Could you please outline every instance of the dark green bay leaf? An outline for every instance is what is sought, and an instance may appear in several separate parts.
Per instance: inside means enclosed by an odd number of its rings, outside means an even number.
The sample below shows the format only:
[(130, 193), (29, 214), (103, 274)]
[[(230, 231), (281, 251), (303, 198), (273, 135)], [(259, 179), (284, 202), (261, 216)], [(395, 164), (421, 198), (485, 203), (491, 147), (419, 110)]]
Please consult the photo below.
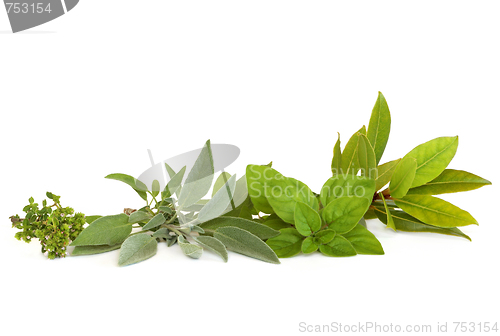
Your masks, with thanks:
[(368, 128), (367, 137), (370, 142), (373, 146), (376, 157), (376, 163), (378, 164), (386, 147), (390, 133), (391, 119), (390, 113), (387, 102), (385, 98), (381, 92), (379, 92), (377, 100), (372, 111)]
[(157, 250), (157, 243), (156, 238), (152, 237), (145, 233), (140, 233), (135, 235), (131, 236), (126, 240), (122, 244), (119, 257), (119, 266), (124, 266), (132, 264), (148, 259), (156, 254)]
[(425, 223), (436, 226), (449, 228), (454, 227), (464, 226), (472, 224), (478, 224), (476, 220), (466, 211), (461, 209), (446, 201), (432, 196), (422, 195), (408, 195), (400, 199), (394, 199), (397, 206), (407, 213)]
[(279, 235), (279, 231), (272, 228), (263, 224), (258, 223), (254, 221), (242, 218), (232, 217), (228, 217), (224, 216), (210, 220), (199, 225), (203, 229), (207, 235), (213, 235), (216, 230), (223, 227), (237, 227), (241, 229), (245, 230), (255, 235), (261, 239), (265, 240)]
[(415, 158), (409, 157), (404, 157), (399, 163), (393, 173), (389, 187), (390, 193), (392, 197), (397, 198), (401, 198), (405, 196), (410, 188), (412, 184), (415, 177), (417, 166), (417, 162)]
[(200, 236), (198, 237), (194, 237), (194, 240), (201, 245), (201, 246), (210, 250), (217, 254), (226, 262), (228, 261), (228, 254), (226, 248), (223, 243), (219, 240), (213, 237), (209, 236)]
[(400, 161), (402, 159), (398, 159), (383, 164), (377, 167), (377, 177), (375, 181), (375, 191), (379, 191), (382, 188), (388, 183), (389, 183), (392, 177), (392, 175), (396, 167)]
[[(442, 228), (426, 224), (411, 216), (403, 211), (390, 209), (390, 214), (393, 219), (397, 230), (405, 232), (425, 232), (442, 234), (461, 237), (466, 239), (471, 240), (470, 237), (463, 233), (462, 231), (455, 227), (451, 228)], [(387, 225), (387, 213), (377, 207), (376, 213), (380, 221)]]
[(73, 256), (90, 255), (103, 253), (119, 249), (120, 248), (122, 244), (118, 244), (114, 245), (103, 245), (81, 246), (76, 246), (72, 252), (71, 255)]
[(327, 256), (336, 257), (342, 257), (355, 256), (357, 253), (355, 249), (352, 245), (347, 239), (340, 235), (336, 235), (333, 240), (331, 240), (328, 244), (320, 245), (319, 249), (321, 253)]
[(97, 219), (80, 233), (76, 239), (69, 246), (99, 245), (115, 245), (123, 242), (132, 231), (132, 224), (128, 222), (129, 217), (125, 214), (120, 214), (116, 215), (106, 216)]
[(267, 240), (267, 245), (271, 247), (278, 257), (283, 258), (293, 257), (301, 252), (302, 242), (305, 238), (294, 228), (286, 228), (281, 230), (279, 236), (272, 238)]
[(358, 223), (352, 230), (342, 236), (349, 241), (354, 248), (358, 254), (379, 255), (383, 255), (384, 251), (381, 244), (377, 238), (366, 228)]
[(458, 136), (453, 137), (440, 137), (429, 141), (416, 147), (408, 153), (405, 157), (411, 157), (417, 159), (417, 168), (414, 180), (411, 186), (412, 188), (420, 186), (434, 179), (441, 174), (451, 161), (455, 155), (458, 145)]
[(329, 203), (322, 211), (322, 217), (326, 224), (328, 224), (329, 229), (333, 230), (340, 234), (350, 231), (359, 221), (365, 213), (370, 203), (366, 198), (360, 197), (340, 197)]
[(421, 186), (409, 190), (408, 195), (435, 195), (447, 193), (453, 193), (474, 190), (486, 185), (491, 185), (491, 182), (478, 176), (468, 172), (460, 170), (446, 169), (437, 177), (433, 180)]
[(229, 227), (219, 227), (214, 233), (214, 238), (218, 239), (225, 245), (227, 249), (247, 256), (271, 263), (279, 264), (280, 262), (275, 252), (265, 243), (258, 237), (247, 231), (237, 227)]

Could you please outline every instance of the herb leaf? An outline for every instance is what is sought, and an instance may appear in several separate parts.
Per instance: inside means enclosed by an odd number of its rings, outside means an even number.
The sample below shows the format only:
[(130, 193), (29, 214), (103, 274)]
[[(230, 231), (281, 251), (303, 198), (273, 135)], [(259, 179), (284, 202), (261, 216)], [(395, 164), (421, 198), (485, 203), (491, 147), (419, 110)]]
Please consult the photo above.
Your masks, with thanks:
[(248, 191), (252, 202), (257, 210), (261, 211), (268, 214), (273, 214), (274, 212), (266, 197), (266, 192), (265, 188), (266, 182), (274, 177), (279, 174), (280, 175), (277, 171), (268, 166), (264, 165), (248, 165), (246, 169), (246, 176)]
[(247, 231), (237, 227), (221, 227), (216, 230), (213, 237), (219, 240), (226, 246), (226, 248), (232, 251), (271, 263), (277, 264), (281, 263), (274, 251), (258, 237)]
[(142, 198), (147, 201), (147, 195), (146, 191), (148, 190), (146, 185), (144, 183), (129, 175), (117, 173), (118, 174), (110, 174), (105, 177), (105, 178), (120, 181), (125, 183), (132, 187), (139, 195)]
[(447, 193), (453, 193), (477, 189), (485, 185), (491, 185), (491, 182), (478, 176), (468, 172), (460, 170), (446, 169), (437, 177), (433, 180), (421, 186), (409, 190), (408, 194), (413, 195), (417, 194), (422, 195), (435, 195)]
[(409, 157), (404, 157), (399, 163), (393, 173), (389, 188), (391, 196), (397, 198), (401, 198), (405, 196), (410, 188), (412, 184), (415, 177), (417, 166), (417, 162), (415, 158)]
[(152, 217), (152, 216), (149, 212), (139, 210), (134, 212), (129, 216), (128, 222), (132, 224), (141, 222), (146, 220), (150, 220)]
[(362, 128), (351, 137), (346, 145), (342, 154), (342, 160), (341, 164), (342, 174), (347, 175), (347, 174), (356, 175), (359, 169), (358, 153), (357, 153), (360, 134), (366, 134), (366, 129), (364, 125)]
[(358, 254), (383, 255), (384, 251), (381, 244), (377, 238), (367, 229), (363, 226), (358, 223), (352, 230), (342, 236), (349, 241), (354, 248)]
[(377, 164), (375, 154), (372, 146), (366, 135), (360, 133), (359, 137), (358, 148), (358, 161), (362, 176), (373, 177), (377, 176), (377, 172), (376, 168)]
[(223, 214), (226, 210), (230, 204), (235, 190), (236, 180), (236, 175), (232, 175), (229, 179), (215, 194), (200, 211), (198, 215), (198, 219), (201, 223), (217, 217)]
[(183, 253), (187, 256), (194, 259), (198, 259), (202, 256), (203, 250), (203, 248), (197, 245), (192, 244), (187, 241), (181, 234), (179, 237), (178, 235), (178, 243)]
[(314, 252), (318, 250), (319, 246), (315, 241), (315, 239), (314, 238), (310, 236), (311, 237), (306, 237), (302, 242), (301, 247), (301, 251), (305, 254), (313, 253)]
[(217, 192), (217, 191), (223, 187), (231, 177), (231, 174), (230, 174), (226, 172), (222, 172), (216, 180), (214, 184), (212, 194), (212, 198)]
[(411, 186), (412, 188), (420, 186), (432, 180), (441, 174), (453, 158), (456, 152), (458, 144), (458, 136), (453, 137), (440, 137), (429, 141), (416, 147), (408, 153), (405, 157), (411, 157), (417, 159), (417, 168), (414, 181)]
[(139, 233), (139, 234), (131, 236), (126, 240), (122, 244), (119, 257), (119, 266), (124, 266), (139, 262), (147, 259), (155, 255), (157, 251), (157, 243), (156, 238), (152, 237), (145, 233)]
[(436, 197), (424, 195), (408, 195), (400, 199), (395, 199), (396, 205), (409, 214), (425, 223), (439, 227), (444, 227), (448, 228), (473, 224), (478, 224), (476, 220), (466, 211), (459, 208), (450, 203)]
[(388, 183), (389, 183), (392, 177), (392, 175), (396, 167), (400, 161), (402, 159), (398, 159), (386, 163), (381, 165), (377, 167), (377, 176), (375, 182), (376, 182), (375, 187), (375, 191), (378, 191)]
[(223, 243), (219, 240), (213, 237), (209, 236), (201, 236), (197, 237), (194, 237), (194, 240), (202, 246), (212, 251), (217, 254), (226, 262), (228, 261), (228, 254), (226, 248)]
[(332, 175), (336, 175), (341, 173), (341, 165), (342, 159), (341, 148), (340, 133), (338, 133), (338, 139), (334, 147), (333, 152), (333, 156), (331, 165)]
[(132, 224), (128, 222), (129, 217), (125, 214), (119, 214), (117, 215), (105, 216), (96, 220), (81, 232), (75, 240), (69, 246), (99, 245), (115, 245), (123, 242), (132, 231)]
[(286, 228), (281, 230), (279, 236), (272, 238), (267, 240), (267, 245), (271, 247), (278, 257), (283, 258), (293, 257), (301, 252), (302, 242), (305, 238), (294, 228)]
[(104, 245), (82, 246), (76, 246), (72, 252), (71, 255), (73, 256), (90, 255), (103, 253), (119, 249), (120, 248), (122, 244), (118, 244), (114, 245)]
[(278, 236), (280, 232), (266, 225), (258, 223), (254, 221), (242, 218), (232, 217), (225, 217), (219, 217), (203, 223), (198, 226), (204, 229), (207, 235), (213, 235), (216, 230), (223, 227), (237, 227), (241, 229), (245, 230), (255, 235), (263, 240)]
[(366, 198), (358, 197), (340, 197), (329, 203), (322, 211), (322, 215), (323, 219), (329, 228), (340, 234), (348, 232), (358, 223), (365, 213), (370, 203)]
[(375, 180), (363, 176), (343, 175), (338, 175), (328, 179), (321, 189), (320, 196), (320, 200), (323, 206), (325, 207), (334, 200), (340, 197), (356, 196), (367, 198), (371, 203), (375, 189)]
[(149, 230), (153, 228), (157, 227), (165, 223), (166, 221), (166, 220), (163, 214), (160, 213), (156, 215), (141, 229), (144, 230)]
[(391, 122), (391, 118), (390, 113), (387, 102), (385, 98), (381, 92), (379, 92), (377, 100), (371, 114), (370, 120), (368, 128), (367, 136), (370, 142), (373, 146), (376, 157), (376, 163), (379, 163), (388, 141), (390, 130)]
[(340, 235), (336, 235), (328, 244), (324, 244), (319, 246), (320, 252), (327, 256), (338, 257), (342, 257), (355, 256), (357, 253), (355, 249), (347, 239)]
[(295, 206), (294, 213), (295, 226), (298, 232), (304, 236), (308, 236), (317, 231), (321, 228), (321, 218), (317, 211), (312, 208), (308, 205), (302, 202), (297, 202)]

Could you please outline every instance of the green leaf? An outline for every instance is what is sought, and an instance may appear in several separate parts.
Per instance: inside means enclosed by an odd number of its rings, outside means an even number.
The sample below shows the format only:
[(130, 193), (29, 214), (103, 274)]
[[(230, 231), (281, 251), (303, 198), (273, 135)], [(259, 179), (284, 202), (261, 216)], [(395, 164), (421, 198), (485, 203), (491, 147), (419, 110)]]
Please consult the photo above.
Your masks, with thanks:
[(226, 210), (230, 204), (233, 197), (235, 191), (236, 179), (236, 175), (232, 175), (229, 179), (226, 184), (216, 192), (212, 199), (201, 209), (198, 215), (198, 222), (204, 222), (217, 217), (221, 216)]
[(214, 171), (213, 159), (210, 144), (210, 140), (208, 140), (199, 155), (188, 175), (183, 186), (179, 196), (178, 203), (180, 209), (190, 206), (198, 201), (207, 194), (212, 184)]
[[(398, 210), (390, 210), (391, 217), (393, 218), (397, 231), (412, 232), (425, 232), (442, 234), (456, 236), (471, 240), (470, 237), (463, 233), (462, 231), (455, 227), (453, 228), (441, 228), (423, 223), (417, 219), (402, 211)], [(383, 224), (387, 224), (387, 213), (377, 208), (376, 211), (377, 216)]]
[(129, 217), (125, 214), (121, 214), (102, 217), (96, 220), (81, 232), (77, 237), (69, 246), (99, 245), (115, 245), (123, 242), (132, 231), (132, 224), (128, 222)]
[(392, 177), (389, 188), (391, 196), (395, 198), (401, 198), (405, 196), (410, 188), (412, 184), (415, 177), (417, 166), (417, 162), (415, 158), (409, 157), (405, 157), (400, 161), (395, 170)]
[(156, 215), (141, 229), (144, 230), (148, 230), (159, 226), (165, 223), (166, 221), (166, 220), (163, 214), (160, 213)]
[(342, 157), (341, 166), (342, 174), (346, 175), (350, 174), (352, 175), (356, 175), (359, 169), (359, 164), (357, 151), (360, 134), (366, 134), (366, 129), (364, 125), (361, 129), (352, 136), (346, 145), (342, 153)]
[(336, 175), (341, 173), (341, 164), (342, 160), (341, 147), (340, 135), (338, 132), (338, 139), (334, 147), (333, 152), (333, 157), (331, 166), (332, 174)]
[(152, 193), (153, 197), (155, 197), (159, 195), (160, 191), (160, 185), (159, 181), (155, 179), (152, 183)]
[(391, 123), (391, 118), (390, 113), (387, 102), (385, 98), (380, 91), (371, 115), (367, 135), (370, 142), (373, 146), (376, 157), (376, 163), (379, 163), (387, 144), (389, 136)]
[(105, 178), (120, 181), (125, 183), (132, 187), (139, 195), (142, 198), (147, 201), (147, 186), (143, 183), (130, 175), (122, 174), (116, 173), (118, 174), (111, 174), (106, 176)]
[(336, 233), (334, 230), (328, 229), (324, 229), (315, 234), (315, 237), (317, 241), (321, 244), (327, 244), (335, 237)]
[(103, 217), (99, 215), (95, 215), (93, 216), (86, 216), (85, 219), (86, 223), (90, 224), (96, 220), (97, 219)]
[(298, 232), (304, 236), (308, 236), (317, 231), (321, 228), (322, 221), (320, 216), (317, 211), (312, 208), (308, 205), (302, 202), (297, 202), (295, 206), (294, 214), (295, 226)]
[(273, 214), (274, 212), (266, 197), (265, 190), (265, 185), (269, 180), (273, 178), (277, 175), (281, 175), (275, 170), (265, 165), (248, 165), (246, 169), (246, 176), (248, 191), (252, 202), (256, 209), (265, 213), (269, 214)]
[(400, 161), (402, 159), (397, 159), (378, 166), (377, 171), (377, 177), (375, 181), (375, 191), (378, 191), (388, 183), (389, 183), (392, 177), (392, 175), (396, 167)]
[(405, 156), (415, 158), (417, 161), (417, 168), (414, 181), (411, 186), (412, 188), (420, 186), (432, 180), (441, 174), (453, 158), (456, 152), (458, 145), (458, 136), (453, 137), (440, 137), (429, 141), (416, 147)]
[(274, 251), (258, 237), (247, 231), (237, 227), (219, 227), (214, 233), (214, 237), (222, 242), (229, 250), (270, 263), (279, 264), (280, 262)]
[(383, 255), (384, 251), (381, 244), (375, 236), (367, 229), (363, 225), (358, 224), (352, 230), (342, 236), (349, 241), (354, 248), (358, 254), (379, 255)]
[(303, 242), (304, 238), (296, 229), (292, 228), (281, 229), (279, 236), (272, 238), (267, 240), (267, 245), (271, 247), (278, 257), (283, 258), (293, 257), (301, 252), (302, 240)]
[(392, 229), (395, 231), (396, 231), (396, 227), (393, 219), (389, 210), (387, 203), (383, 194), (381, 192), (380, 194), (380, 198), (382, 199), (387, 216), (387, 227)]
[(119, 257), (119, 266), (124, 266), (132, 264), (148, 259), (156, 254), (157, 250), (157, 243), (156, 238), (152, 237), (145, 233), (139, 233), (139, 234), (131, 236), (126, 240), (122, 244)]
[(231, 176), (232, 175), (226, 172), (222, 172), (216, 180), (216, 181), (214, 184), (212, 193), (212, 197), (216, 194), (218, 190), (222, 188), (227, 182)]
[(228, 254), (226, 248), (222, 242), (215, 238), (210, 236), (200, 236), (198, 237), (194, 237), (194, 240), (202, 246), (212, 251), (217, 254), (226, 262), (228, 261)]
[(436, 197), (424, 195), (408, 195), (401, 199), (395, 199), (397, 206), (407, 213), (425, 223), (439, 227), (445, 227), (449, 228), (453, 227), (464, 226), (472, 224), (478, 224), (476, 220), (467, 212), (457, 207), (450, 203)]
[(148, 212), (139, 210), (134, 212), (129, 216), (128, 222), (133, 224), (134, 223), (138, 223), (147, 220), (149, 221), (152, 217), (152, 215)]
[(182, 251), (185, 255), (194, 259), (198, 259), (202, 256), (203, 250), (203, 248), (197, 245), (195, 245), (190, 243), (181, 235), (182, 236), (178, 236), (178, 243)]
[(165, 167), (167, 171), (170, 178), (171, 180), (176, 174), (176, 172), (166, 163), (165, 162)]
[(301, 251), (305, 254), (313, 253), (314, 252), (318, 250), (319, 246), (315, 241), (313, 237), (306, 237), (302, 242), (301, 247)]
[(170, 207), (166, 206), (160, 206), (159, 205), (158, 210), (163, 212), (164, 213), (169, 214), (173, 214), (173, 211)]
[(241, 218), (233, 217), (228, 217), (224, 216), (210, 220), (199, 225), (203, 230), (204, 228), (206, 234), (213, 235), (216, 230), (220, 228), (227, 227), (237, 227), (241, 229), (245, 230), (249, 232), (263, 240), (278, 236), (279, 235), (279, 231), (273, 229), (263, 224), (257, 223), (257, 222)]
[(329, 178), (323, 186), (320, 193), (320, 200), (324, 207), (334, 200), (340, 197), (347, 197), (351, 196), (366, 197), (371, 203), (375, 190), (375, 180), (366, 177), (349, 175), (338, 175), (331, 178)]
[(367, 209), (370, 203), (366, 198), (358, 197), (340, 197), (329, 203), (322, 211), (322, 215), (323, 219), (329, 228), (340, 234), (348, 232), (356, 225), (363, 216)]
[(477, 189), (485, 185), (491, 185), (491, 182), (478, 176), (468, 172), (460, 170), (446, 169), (437, 177), (433, 180), (421, 186), (409, 190), (408, 195), (435, 195), (447, 193), (453, 193)]
[(278, 231), (285, 228), (290, 228), (294, 227), (290, 224), (283, 221), (282, 219), (278, 218), (274, 218), (272, 219), (266, 220), (263, 224), (275, 230), (279, 230)]
[(327, 256), (338, 257), (343, 257), (354, 256), (357, 254), (355, 249), (347, 239), (337, 234), (328, 244), (320, 245), (319, 248), (320, 252)]
[(71, 253), (72, 256), (90, 255), (103, 253), (119, 249), (120, 248), (122, 244), (120, 243), (121, 244), (111, 245), (104, 245), (82, 246), (76, 246), (72, 252)]
[(361, 176), (364, 176), (375, 179), (377, 176), (377, 163), (374, 151), (372, 146), (366, 135), (360, 133), (359, 137), (358, 148), (358, 159), (359, 167), (361, 172)]
[(151, 235), (156, 238), (160, 238), (171, 239), (172, 237), (174, 237), (169, 234), (169, 230), (166, 228), (160, 228)]
[(294, 218), (295, 204), (298, 202), (302, 202), (307, 204), (312, 208), (317, 211), (319, 210), (319, 204), (318, 200), (314, 194), (309, 188), (309, 187), (302, 182), (292, 178), (285, 177), (280, 174), (274, 177), (274, 178), (267, 181), (267, 186), (265, 190), (265, 194), (275, 213), (286, 222), (294, 224)]
[(170, 197), (175, 193), (178, 196), (180, 192), (181, 188), (182, 181), (185, 173), (186, 167), (185, 165), (178, 173), (172, 176), (171, 177), (164, 189), (162, 193), (162, 199), (164, 199)]

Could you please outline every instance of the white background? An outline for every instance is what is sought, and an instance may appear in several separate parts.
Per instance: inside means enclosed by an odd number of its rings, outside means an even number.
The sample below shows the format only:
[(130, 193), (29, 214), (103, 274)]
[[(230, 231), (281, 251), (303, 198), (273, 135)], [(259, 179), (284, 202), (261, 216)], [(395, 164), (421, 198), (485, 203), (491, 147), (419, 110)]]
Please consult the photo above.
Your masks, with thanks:
[[(5, 335), (152, 335), (294, 335), (299, 333), (299, 323), (316, 324), (374, 322), (381, 324), (431, 324), (435, 333), (437, 322), (448, 323), (448, 332), (454, 329), (452, 322), (499, 322), (498, 238), (500, 233), (497, 217), (498, 124), (500, 81), (499, 6), (496, 1), (256, 1), (82, 1), (73, 11), (59, 19), (21, 34), (12, 34), (5, 12), (0, 9), (0, 92), (2, 176), (0, 242), (1, 255), (0, 292), (0, 332)], [(241, 150), (240, 159), (227, 170), (241, 175), (248, 163), (265, 164), (272, 160), (280, 173), (300, 179), (317, 192), (329, 175), (332, 148), (340, 131), (343, 143), (368, 120), (379, 89), (386, 96), (392, 115), (392, 131), (383, 161), (399, 158), (417, 145), (439, 136), (460, 136), (459, 151), (449, 167), (470, 171), (491, 180), (495, 186), (443, 198), (469, 211), (481, 225), (463, 228), (473, 241), (448, 236), (391, 232), (375, 220), (367, 224), (382, 243), (387, 255), (328, 258), (318, 254), (282, 260), (282, 265), (272, 265), (232, 253), (227, 264), (208, 252), (198, 261), (183, 256), (177, 247), (160, 246), (156, 257), (131, 267), (117, 267), (118, 250), (108, 254), (49, 261), (39, 251), (38, 241), (29, 245), (15, 240), (8, 216), (21, 212), (30, 195), (40, 202), (48, 190), (62, 196), (62, 203), (87, 214), (116, 214), (126, 207), (142, 207), (142, 201), (129, 187), (102, 177), (117, 172), (138, 175), (149, 167), (148, 148), (158, 161), (202, 146), (205, 141), (236, 144)]]

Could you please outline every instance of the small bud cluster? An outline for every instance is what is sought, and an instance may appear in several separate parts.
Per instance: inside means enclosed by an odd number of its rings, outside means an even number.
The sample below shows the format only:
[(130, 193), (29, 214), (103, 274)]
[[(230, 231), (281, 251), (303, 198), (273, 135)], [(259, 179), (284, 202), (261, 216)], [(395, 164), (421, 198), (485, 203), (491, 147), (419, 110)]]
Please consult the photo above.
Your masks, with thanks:
[(42, 253), (47, 252), (49, 259), (65, 257), (69, 243), (77, 237), (83, 229), (85, 222), (85, 215), (81, 213), (74, 213), (73, 209), (69, 207), (63, 208), (60, 203), (60, 197), (47, 191), (47, 197), (55, 202), (50, 206), (47, 205), (47, 200), (43, 201), (41, 210), (39, 204), (34, 202), (33, 198), (29, 198), (29, 204), (22, 209), (26, 214), (25, 218), (20, 218), (18, 215), (10, 217), (12, 222), (12, 227), (22, 230), (15, 234), (15, 238), (30, 243), (33, 238), (38, 238), (42, 246)]

